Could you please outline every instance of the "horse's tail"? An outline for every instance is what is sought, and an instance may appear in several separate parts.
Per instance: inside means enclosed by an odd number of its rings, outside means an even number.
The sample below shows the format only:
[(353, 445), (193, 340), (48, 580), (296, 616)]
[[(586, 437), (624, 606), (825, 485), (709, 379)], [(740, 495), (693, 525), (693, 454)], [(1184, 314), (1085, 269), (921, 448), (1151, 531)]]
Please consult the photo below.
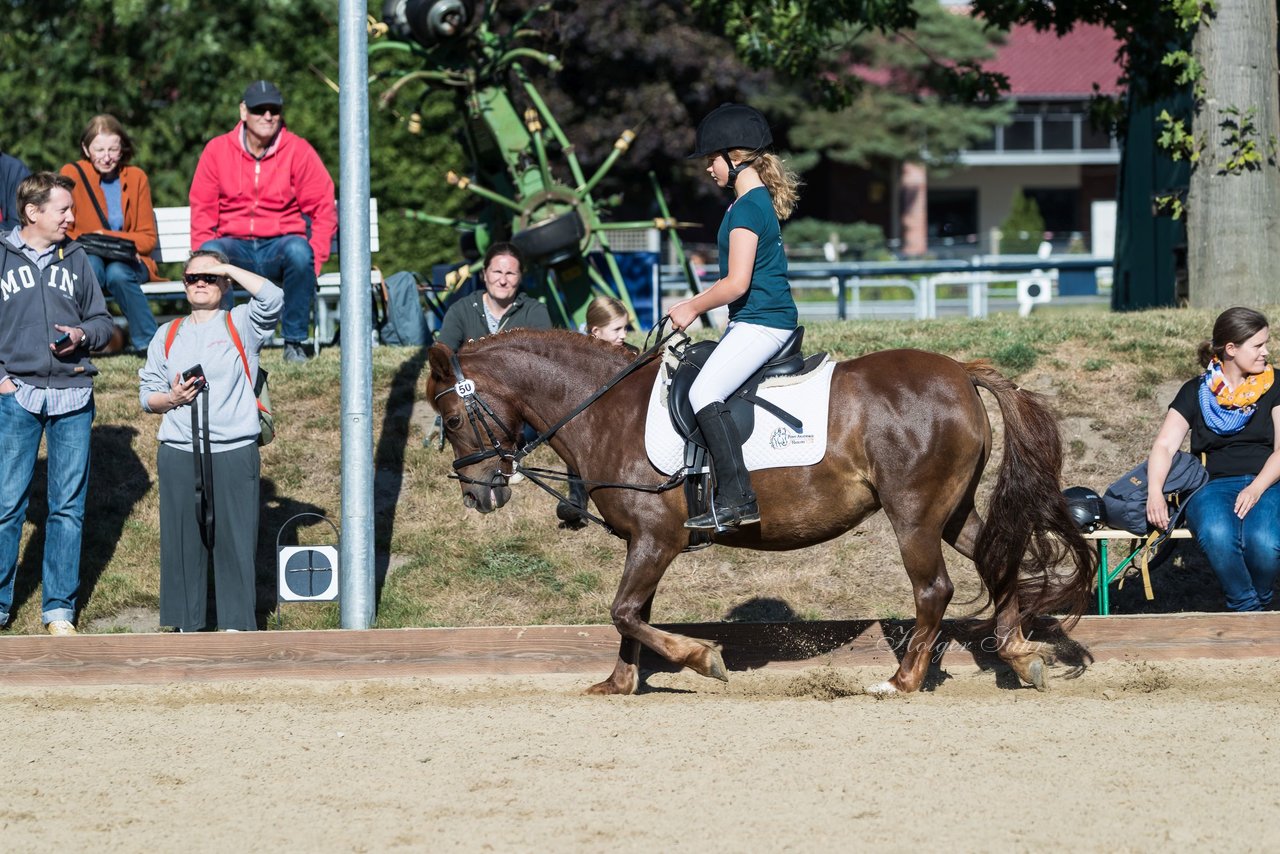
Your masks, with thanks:
[(997, 612), (1012, 604), (1017, 606), (1020, 625), (1037, 615), (1051, 613), (1066, 614), (1066, 624), (1073, 624), (1085, 609), (1097, 570), (1097, 557), (1070, 517), (1061, 490), (1062, 444), (1056, 419), (1041, 396), (1019, 388), (983, 360), (963, 365), (974, 384), (991, 392), (998, 402), (1004, 421), (1004, 453), (984, 524), (975, 544), (974, 561)]

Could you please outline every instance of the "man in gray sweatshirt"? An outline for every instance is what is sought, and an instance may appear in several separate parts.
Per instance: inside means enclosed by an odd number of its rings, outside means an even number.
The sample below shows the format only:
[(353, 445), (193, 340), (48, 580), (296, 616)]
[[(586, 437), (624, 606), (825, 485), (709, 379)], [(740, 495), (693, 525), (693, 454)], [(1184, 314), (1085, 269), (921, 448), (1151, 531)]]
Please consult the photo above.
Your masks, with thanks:
[(39, 172), (21, 181), (16, 195), (20, 227), (0, 236), (0, 626), (10, 617), (22, 525), (26, 515), (28, 494), (42, 435), (47, 441), (48, 516), (44, 528), (42, 620), (52, 635), (74, 634), (83, 515), (88, 482), (90, 435), (94, 414), (93, 377), (98, 371), (88, 359), (88, 351), (107, 345), (114, 329), (98, 284), (81, 246), (65, 236), (74, 219), (70, 179), (52, 172)]

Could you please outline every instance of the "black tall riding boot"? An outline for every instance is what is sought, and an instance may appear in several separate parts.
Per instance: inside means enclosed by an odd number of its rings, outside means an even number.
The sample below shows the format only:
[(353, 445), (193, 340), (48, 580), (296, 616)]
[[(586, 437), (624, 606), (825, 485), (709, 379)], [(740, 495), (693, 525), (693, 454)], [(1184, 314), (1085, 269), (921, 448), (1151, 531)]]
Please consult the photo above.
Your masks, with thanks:
[(729, 412), (722, 403), (716, 402), (705, 407), (695, 415), (711, 456), (715, 488), (712, 510), (686, 521), (685, 528), (705, 530), (718, 530), (760, 522), (760, 516), (756, 496), (751, 488), (749, 474), (743, 461), (742, 444), (737, 428)]

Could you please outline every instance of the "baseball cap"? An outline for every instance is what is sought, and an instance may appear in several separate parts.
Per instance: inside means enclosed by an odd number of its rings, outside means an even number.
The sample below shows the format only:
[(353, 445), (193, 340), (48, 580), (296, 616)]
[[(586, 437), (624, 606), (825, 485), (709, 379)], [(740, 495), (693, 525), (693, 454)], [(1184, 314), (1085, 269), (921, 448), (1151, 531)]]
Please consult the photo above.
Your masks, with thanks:
[(275, 84), (265, 80), (260, 80), (251, 84), (244, 92), (242, 100), (246, 107), (251, 108), (263, 105), (284, 106), (283, 96)]

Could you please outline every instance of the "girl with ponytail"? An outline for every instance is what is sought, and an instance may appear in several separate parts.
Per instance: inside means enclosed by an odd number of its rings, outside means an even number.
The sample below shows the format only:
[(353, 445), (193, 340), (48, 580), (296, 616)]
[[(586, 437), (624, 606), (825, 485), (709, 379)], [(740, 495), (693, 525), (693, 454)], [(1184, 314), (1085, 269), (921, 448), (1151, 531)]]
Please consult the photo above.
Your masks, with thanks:
[(686, 528), (719, 531), (760, 522), (760, 512), (742, 456), (742, 440), (723, 402), (782, 348), (797, 326), (798, 318), (787, 275), (787, 265), (779, 223), (791, 214), (797, 202), (798, 179), (777, 156), (766, 150), (773, 142), (767, 122), (759, 112), (747, 105), (725, 104), (710, 113), (698, 126), (696, 151), (689, 157), (705, 159), (706, 171), (718, 185), (735, 193), (718, 233), (719, 279), (708, 289), (671, 307), (667, 314), (676, 329), (685, 329), (700, 315), (727, 304), (730, 323), (690, 389), (689, 397), (713, 464), (714, 492), (711, 510), (684, 523)]

